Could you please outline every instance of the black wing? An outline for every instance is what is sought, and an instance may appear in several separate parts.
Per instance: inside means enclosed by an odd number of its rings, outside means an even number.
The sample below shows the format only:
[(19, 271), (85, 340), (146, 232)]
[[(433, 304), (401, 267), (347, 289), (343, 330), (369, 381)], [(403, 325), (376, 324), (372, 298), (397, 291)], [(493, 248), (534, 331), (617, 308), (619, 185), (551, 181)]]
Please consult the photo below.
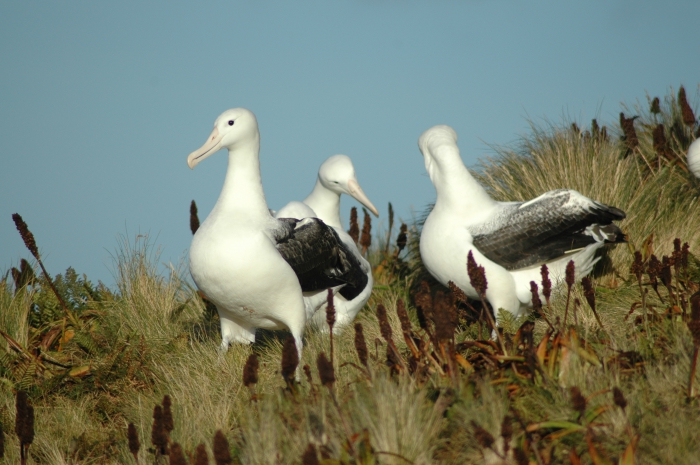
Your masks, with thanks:
[(495, 219), (488, 231), (473, 231), (473, 242), (475, 247), (490, 260), (509, 270), (514, 270), (546, 262), (562, 256), (567, 252), (582, 248), (595, 242), (624, 242), (624, 235), (612, 221), (625, 219), (624, 211), (588, 199), (575, 191), (562, 189), (549, 192), (529, 202), (510, 205), (499, 218)]
[(362, 270), (360, 262), (354, 255), (342, 242), (335, 231), (317, 218), (308, 218), (301, 220), (289, 218), (282, 218), (279, 229), (275, 231), (276, 246), (281, 255), (290, 265), (297, 275), (303, 291), (312, 291), (324, 289), (341, 285), (345, 285), (340, 292), (348, 301), (358, 295), (367, 284), (368, 278)]

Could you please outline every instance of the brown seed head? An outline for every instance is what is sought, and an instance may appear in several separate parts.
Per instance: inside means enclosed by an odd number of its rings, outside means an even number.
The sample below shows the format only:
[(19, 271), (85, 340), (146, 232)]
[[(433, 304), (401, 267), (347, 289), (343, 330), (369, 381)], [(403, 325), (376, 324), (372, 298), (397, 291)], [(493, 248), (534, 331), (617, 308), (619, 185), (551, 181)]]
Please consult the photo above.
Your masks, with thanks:
[(623, 131), (625, 140), (629, 151), (633, 151), (639, 144), (638, 138), (636, 132), (634, 125), (634, 119), (637, 117), (630, 118), (626, 118), (624, 113), (620, 112), (620, 125)]
[(666, 286), (670, 293), (671, 287), (672, 276), (671, 269), (671, 263), (669, 257), (664, 255), (662, 258), (662, 263), (660, 275), (662, 283)]
[(660, 105), (660, 101), (658, 97), (655, 97), (652, 101), (650, 107), (650, 112), (653, 114), (657, 114), (661, 113)]
[(600, 132), (600, 128), (598, 124), (596, 119), (594, 118), (591, 123), (591, 131), (592, 137), (597, 139), (599, 136)]
[(348, 231), (348, 233), (356, 244), (358, 244), (360, 231), (359, 228), (357, 216), (357, 208), (353, 206), (350, 213), (350, 228)]
[(364, 255), (371, 245), (371, 218), (367, 210), (363, 208), (364, 218), (361, 237), (360, 240), (360, 244)]
[(671, 262), (672, 262), (677, 275), (679, 274), (682, 268), (682, 254), (683, 256), (681, 245), (681, 240), (677, 237), (674, 241), (674, 250), (671, 256)]
[(354, 327), (355, 329), (355, 334), (354, 343), (357, 354), (361, 364), (367, 367), (368, 361), (368, 351), (365, 339), (363, 332), (363, 327), (361, 323), (356, 323)]
[(688, 256), (690, 253), (690, 247), (687, 242), (683, 242), (683, 247), (681, 247), (681, 267), (684, 271), (688, 269)]
[(169, 395), (165, 395), (162, 402), (163, 410), (163, 427), (168, 434), (174, 429), (174, 423), (172, 414), (171, 409), (172, 404)]
[(24, 424), (26, 420), (28, 403), (28, 397), (25, 391), (19, 390), (21, 391), (17, 391), (16, 398), (16, 408), (15, 431), (16, 435), (21, 438), (25, 428)]
[(533, 280), (530, 283), (530, 289), (532, 297), (533, 311), (539, 313), (542, 308), (542, 303), (540, 298), (537, 284)]
[(438, 341), (445, 342), (451, 340), (454, 334), (455, 328), (456, 311), (453, 311), (454, 305), (444, 293), (443, 291), (437, 291), (435, 296), (434, 303), (433, 321), (435, 328), (435, 335)]
[(627, 402), (621, 390), (617, 386), (613, 388), (613, 399), (615, 404), (619, 407), (624, 410), (627, 406)]
[(407, 243), (407, 225), (403, 223), (402, 222), (399, 232), (396, 243), (398, 250), (397, 255), (406, 247)]
[(474, 438), (482, 448), (487, 449), (491, 448), (495, 441), (492, 435), (486, 430), (480, 426), (474, 421), (472, 419), (471, 423), (473, 430)]
[(692, 128), (695, 124), (695, 116), (692, 109), (687, 101), (685, 89), (682, 85), (679, 90), (678, 97), (678, 101), (681, 111), (683, 123)]
[(570, 393), (571, 401), (573, 409), (583, 415), (586, 409), (587, 403), (585, 398), (578, 387), (574, 386), (569, 389)]
[(34, 438), (34, 407), (29, 403), (27, 393), (24, 391), (18, 391), (16, 397), (16, 415), (15, 430), (21, 445), (28, 445), (32, 443)]
[(302, 464), (305, 465), (320, 465), (320, 464), (315, 446), (313, 444), (309, 443), (302, 457)]
[(15, 223), (17, 230), (18, 230), (25, 245), (32, 255), (38, 260), (40, 259), (38, 249), (33, 235), (29, 229), (27, 225), (19, 214), (15, 213), (12, 216), (12, 218)]
[(153, 420), (151, 438), (152, 443), (160, 454), (166, 454), (167, 438), (163, 423), (163, 413), (161, 405), (155, 405), (153, 413)]
[(232, 460), (229, 447), (229, 444), (221, 430), (217, 430), (214, 437), (213, 446), (214, 457), (216, 465), (228, 465), (232, 463)]
[(132, 454), (137, 459), (138, 454), (140, 447), (140, 443), (136, 429), (133, 423), (129, 423), (127, 433), (128, 443), (129, 449)]
[(433, 303), (429, 286), (426, 281), (422, 281), (421, 284), (420, 289), (415, 296), (415, 302), (417, 309), (417, 315), (420, 327), (424, 330), (428, 330), (428, 319), (432, 320), (433, 310)]
[(209, 458), (206, 450), (206, 446), (201, 442), (196, 448), (195, 453), (195, 458), (194, 465), (209, 465)]
[(390, 203), (392, 202), (388, 202), (388, 206), (389, 226), (389, 231), (391, 231), (393, 226), (394, 218), (394, 212), (393, 205)]
[(334, 325), (336, 321), (336, 312), (334, 304), (334, 297), (332, 289), (328, 289), (327, 294), (326, 319), (326, 321), (329, 327), (329, 331), (332, 333)]
[(473, 256), (471, 249), (468, 254), (467, 261), (467, 269), (470, 280), (470, 283), (474, 288), (481, 298), (484, 298), (487, 287), (487, 282), (483, 266), (477, 266)]
[(663, 124), (658, 124), (652, 132), (653, 143), (653, 147), (657, 154), (661, 158), (670, 158), (670, 155), (668, 151), (667, 140), (665, 136)]
[(392, 341), (392, 331), (384, 305), (380, 303), (377, 306), (376, 311), (379, 323), (381, 335), (387, 342)]
[(189, 465), (186, 459), (182, 448), (180, 444), (175, 441), (170, 448), (169, 459), (169, 465)]
[(244, 367), (243, 374), (243, 382), (244, 386), (249, 387), (255, 385), (258, 381), (258, 375), (259, 363), (257, 355), (255, 353), (251, 353), (248, 358)]
[(692, 295), (689, 300), (691, 307), (691, 319), (687, 323), (689, 329), (693, 338), (694, 346), (700, 348), (700, 291)]
[(581, 131), (578, 125), (575, 122), (571, 124), (571, 130), (577, 134), (580, 135)]
[(193, 199), (190, 206), (190, 228), (193, 235), (194, 235), (200, 226), (200, 222), (198, 217), (198, 213), (196, 204)]
[(396, 308), (399, 319), (401, 324), (402, 330), (405, 334), (410, 335), (412, 331), (412, 326), (403, 301), (402, 299), (398, 299)]
[(282, 375), (286, 382), (290, 383), (294, 380), (295, 372), (299, 362), (299, 359), (296, 345), (294, 337), (290, 335), (285, 341), (283, 347), (281, 365), (281, 369)]
[(592, 286), (590, 278), (586, 277), (582, 278), (582, 283), (584, 290), (584, 295), (589, 305), (594, 312), (596, 309), (595, 292)]
[(572, 287), (575, 282), (575, 265), (573, 260), (569, 261), (566, 267), (565, 274), (565, 281), (569, 289)]
[(29, 264), (26, 259), (22, 258), (20, 262), (20, 268), (18, 269), (13, 267), (11, 270), (12, 276), (15, 286), (16, 291), (28, 285), (32, 285), (36, 279), (33, 268)]
[(27, 406), (25, 420), (23, 424), (23, 429), (22, 433), (19, 438), (21, 443), (27, 445), (31, 444), (33, 441), (35, 433), (34, 428), (34, 423), (35, 419), (34, 414), (34, 408), (30, 403)]
[(311, 370), (309, 365), (308, 364), (304, 364), (304, 365), (302, 368), (306, 377), (307, 381), (310, 385), (313, 384), (313, 380)]
[(547, 264), (543, 264), (540, 271), (542, 279), (542, 293), (547, 301), (548, 302), (551, 295), (552, 288), (552, 284), (549, 278), (549, 274)]
[(330, 389), (333, 385), (336, 380), (334, 372), (334, 368), (332, 363), (328, 359), (325, 354), (326, 353), (321, 352), (317, 358), (317, 367), (319, 372), (319, 376), (322, 384)]
[(448, 286), (454, 297), (457, 302), (460, 302), (466, 304), (468, 300), (466, 295), (463, 290), (456, 285), (453, 281), (449, 281)]
[(634, 251), (634, 259), (630, 269), (630, 272), (634, 274), (639, 282), (641, 282), (643, 271), (643, 266), (642, 255), (640, 251)]
[(647, 266), (647, 272), (651, 286), (656, 290), (658, 284), (657, 277), (661, 271), (661, 263), (653, 253), (649, 258)]

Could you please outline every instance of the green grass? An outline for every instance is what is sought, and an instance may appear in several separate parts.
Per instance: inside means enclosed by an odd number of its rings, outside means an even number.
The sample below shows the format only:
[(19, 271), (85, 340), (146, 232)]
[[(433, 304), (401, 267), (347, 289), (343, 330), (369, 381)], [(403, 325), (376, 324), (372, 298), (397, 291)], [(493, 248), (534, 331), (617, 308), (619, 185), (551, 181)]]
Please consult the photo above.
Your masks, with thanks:
[[(153, 246), (142, 239), (121, 241), (115, 254), (116, 289), (108, 289), (71, 270), (52, 279), (67, 308), (63, 307), (42, 275), (21, 278), (18, 287), (8, 272), (0, 284), (0, 329), (8, 336), (0, 338), (0, 424), (4, 433), (4, 463), (19, 463), (19, 443), (14, 431), (16, 390), (26, 390), (35, 409), (35, 437), (29, 449), (29, 463), (135, 463), (127, 445), (127, 424), (133, 423), (140, 438), (139, 464), (156, 462), (150, 437), (154, 406), (171, 397), (174, 426), (169, 438), (191, 453), (203, 442), (213, 464), (213, 436), (218, 429), (225, 433), (235, 464), (299, 463), (311, 443), (324, 463), (446, 463), (572, 463), (572, 453), (586, 463), (697, 463), (700, 458), (700, 399), (687, 393), (695, 341), (688, 328), (689, 314), (666, 312), (681, 301), (671, 299), (665, 286), (659, 285), (660, 298), (650, 287), (645, 273), (646, 306), (642, 308), (639, 284), (630, 271), (634, 249), (641, 250), (644, 257), (670, 255), (676, 236), (690, 245), (688, 270), (673, 275), (672, 291), (686, 301), (698, 288), (700, 269), (694, 255), (700, 250), (700, 182), (683, 170), (684, 150), (696, 135), (680, 122), (679, 106), (673, 95), (666, 98), (659, 114), (651, 114), (643, 104), (634, 110), (640, 146), (629, 155), (615, 123), (607, 125), (608, 140), (572, 130), (569, 122), (537, 126), (514, 147), (497, 147), (495, 157), (484, 161), (476, 176), (501, 200), (531, 198), (553, 188), (569, 187), (629, 213), (622, 225), (631, 242), (612, 249), (595, 274), (596, 305), (603, 327), (599, 326), (578, 283), (571, 292), (582, 304), (569, 308), (567, 325), (563, 325), (567, 287), (556, 288), (547, 317), (561, 322), (552, 333), (542, 318), (534, 319), (533, 346), (524, 339), (528, 321), (504, 317), (503, 332), (509, 359), (503, 359), (503, 347), (473, 346), (480, 324), (461, 312), (453, 340), (430, 341), (420, 326), (414, 296), (425, 274), (415, 250), (421, 222), (409, 226), (411, 245), (395, 259), (393, 244), (386, 248), (386, 232), (377, 234), (369, 256), (375, 268), (375, 291), (356, 321), (362, 324), (370, 356), (367, 370), (360, 368), (352, 327), (334, 338), (336, 382), (329, 388), (321, 384), (316, 364), (319, 353), (330, 354), (329, 335), (307, 329), (301, 366), (309, 364), (312, 382), (300, 371), (301, 381), (290, 390), (279, 372), (285, 333), (259, 331), (254, 346), (234, 346), (225, 354), (219, 354), (218, 317), (191, 286), (186, 269), (175, 267), (161, 272)], [(396, 311), (399, 300), (405, 301), (414, 335), (425, 343), (414, 364)], [(650, 130), (660, 122), (668, 129), (669, 146), (678, 162), (657, 161)], [(400, 365), (387, 366), (387, 343), (382, 336), (375, 308), (385, 305)], [(253, 392), (243, 385), (243, 368), (251, 352), (259, 357), (259, 379)], [(571, 387), (589, 397), (582, 413), (573, 409)], [(623, 409), (613, 401), (612, 388), (620, 388), (628, 405)], [(450, 351), (466, 360), (461, 365)]]

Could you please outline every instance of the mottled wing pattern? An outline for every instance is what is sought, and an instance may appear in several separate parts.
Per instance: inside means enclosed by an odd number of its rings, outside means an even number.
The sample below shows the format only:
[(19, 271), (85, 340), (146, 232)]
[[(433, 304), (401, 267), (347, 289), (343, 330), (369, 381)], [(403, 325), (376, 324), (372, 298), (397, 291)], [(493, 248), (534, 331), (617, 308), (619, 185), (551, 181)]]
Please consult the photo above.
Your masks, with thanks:
[[(595, 242), (595, 238), (586, 232), (587, 227), (594, 224), (611, 225), (612, 221), (625, 218), (625, 214), (620, 210), (591, 200), (574, 191), (562, 189), (546, 193), (530, 202), (505, 204), (502, 212), (492, 222), (472, 231), (474, 246), (490, 260), (509, 270), (514, 270), (546, 262), (562, 256), (567, 252), (579, 249)], [(613, 224), (613, 237), (623, 234)]]
[[(359, 262), (345, 247), (335, 231), (317, 218), (307, 218), (302, 220), (283, 218), (280, 221), (280, 228), (273, 233), (278, 251), (296, 273), (303, 291), (314, 291), (345, 284), (350, 287), (354, 287), (360, 284), (356, 270), (361, 268)], [(363, 276), (366, 284), (367, 277)]]

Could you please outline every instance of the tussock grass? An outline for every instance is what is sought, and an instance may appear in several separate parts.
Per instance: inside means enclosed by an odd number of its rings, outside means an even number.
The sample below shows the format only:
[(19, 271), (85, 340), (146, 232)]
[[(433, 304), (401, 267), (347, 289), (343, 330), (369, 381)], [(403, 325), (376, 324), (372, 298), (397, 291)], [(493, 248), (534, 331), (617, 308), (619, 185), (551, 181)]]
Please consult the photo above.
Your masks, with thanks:
[[(227, 439), (234, 464), (298, 464), (311, 443), (323, 463), (403, 464), (452, 463), (570, 463), (574, 455), (586, 463), (622, 462), (627, 463), (696, 463), (700, 457), (700, 402), (697, 397), (700, 374), (694, 373), (695, 393), (688, 397), (695, 342), (688, 326), (692, 322), (688, 299), (700, 286), (700, 268), (694, 256), (700, 250), (699, 183), (683, 169), (683, 149), (696, 135), (684, 122), (675, 96), (670, 96), (655, 114), (639, 106), (622, 111), (641, 115), (634, 121), (639, 145), (630, 151), (621, 131), (608, 126), (606, 140), (599, 129), (572, 130), (569, 123), (536, 127), (513, 148), (496, 148), (496, 157), (484, 161), (477, 176), (499, 200), (528, 199), (554, 188), (569, 187), (629, 213), (622, 225), (632, 245), (613, 248), (593, 281), (600, 325), (589, 307), (578, 278), (572, 289), (567, 325), (563, 325), (567, 288), (559, 287), (543, 311), (556, 327), (551, 331), (542, 318), (503, 318), (503, 343), (475, 339), (491, 334), (487, 323), (477, 321), (480, 303), (455, 304), (448, 292), (444, 309), (434, 302), (434, 312), (455, 312), (457, 325), (445, 337), (445, 318), (428, 318), (428, 332), (420, 328), (416, 296), (423, 279), (430, 281), (431, 299), (439, 289), (422, 270), (416, 247), (421, 221), (408, 226), (409, 245), (401, 251), (385, 230), (376, 235), (368, 251), (377, 284), (368, 304), (355, 320), (362, 325), (369, 355), (367, 368), (360, 366), (351, 326), (334, 337), (334, 383), (322, 385), (317, 367), (318, 355), (330, 353), (329, 334), (308, 328), (297, 382), (288, 387), (279, 372), (285, 332), (259, 331), (253, 346), (235, 345), (222, 355), (217, 314), (190, 285), (185, 268), (173, 267), (161, 272), (158, 255), (147, 238), (121, 239), (115, 254), (116, 289), (110, 290), (70, 270), (52, 280), (20, 270), (5, 275), (0, 284), (0, 340), (0, 421), (5, 440), (5, 463), (19, 463), (19, 443), (14, 432), (16, 391), (25, 390), (35, 410), (35, 437), (28, 450), (30, 463), (135, 463), (127, 444), (127, 425), (133, 422), (140, 440), (139, 463), (169, 463), (155, 455), (150, 441), (154, 408), (169, 394), (175, 423), (169, 438), (191, 454), (202, 443), (214, 464), (213, 435), (221, 429)], [(663, 283), (653, 292), (646, 273), (651, 255), (671, 255), (675, 236), (688, 242), (691, 253), (687, 269), (672, 272), (672, 299)], [(384, 305), (397, 356), (389, 360), (376, 309)], [(259, 358), (258, 380), (251, 391), (242, 384), (244, 364), (252, 352)], [(658, 157), (650, 134), (657, 124), (664, 124), (670, 156)], [(629, 272), (634, 250), (643, 253), (645, 306), (636, 277)], [(411, 328), (405, 338), (397, 310), (403, 301)], [(578, 388), (587, 401), (578, 411), (572, 403), (571, 388)], [(611, 390), (618, 387), (627, 401), (624, 409), (616, 404)], [(310, 366), (311, 381), (307, 380), (303, 366)], [(65, 303), (64, 310), (53, 288)]]

